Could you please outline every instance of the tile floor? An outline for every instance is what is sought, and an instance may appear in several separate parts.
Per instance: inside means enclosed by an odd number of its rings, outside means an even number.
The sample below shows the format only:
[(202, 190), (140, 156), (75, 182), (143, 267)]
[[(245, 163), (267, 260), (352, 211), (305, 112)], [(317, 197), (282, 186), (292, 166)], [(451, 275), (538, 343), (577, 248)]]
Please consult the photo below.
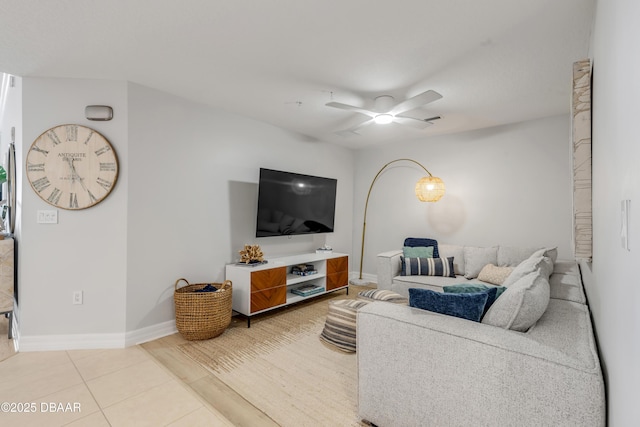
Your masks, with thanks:
[(34, 352), (19, 353), (0, 362), (0, 426), (92, 426), (233, 426), (231, 422), (211, 406), (175, 375), (163, 366), (139, 345), (123, 349)]

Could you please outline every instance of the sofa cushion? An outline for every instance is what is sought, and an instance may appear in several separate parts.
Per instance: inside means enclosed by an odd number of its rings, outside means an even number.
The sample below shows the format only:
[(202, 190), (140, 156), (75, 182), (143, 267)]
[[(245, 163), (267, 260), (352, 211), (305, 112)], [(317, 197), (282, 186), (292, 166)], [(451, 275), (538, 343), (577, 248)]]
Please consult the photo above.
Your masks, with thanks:
[(583, 304), (586, 304), (586, 298), (580, 277), (570, 273), (554, 273), (549, 277), (550, 291), (550, 298), (571, 301)]
[(488, 298), (488, 290), (482, 292), (453, 294), (441, 293), (425, 289), (409, 288), (409, 306), (438, 313), (448, 315), (479, 322), (483, 314)]
[(438, 247), (438, 243), (435, 239), (425, 238), (416, 238), (410, 237), (405, 239), (403, 246), (414, 247), (420, 246), (424, 247), (433, 246), (433, 258), (440, 258)]
[(452, 277), (432, 276), (397, 276), (392, 279), (391, 290), (408, 298), (409, 294), (407, 289), (412, 288), (420, 288), (433, 290), (439, 292), (443, 292), (443, 287), (449, 285), (453, 285), (461, 283), (471, 284), (475, 283), (480, 284), (487, 284), (476, 279), (468, 280), (461, 276)]
[(403, 256), (406, 258), (433, 258), (433, 253), (434, 247), (432, 246), (425, 247), (423, 246), (409, 247), (411, 246), (404, 246), (403, 249)]
[(488, 264), (497, 264), (497, 247), (482, 247), (464, 246), (465, 271), (464, 276), (468, 279), (476, 278), (484, 266)]
[(544, 255), (545, 256), (549, 258), (552, 262), (554, 265), (557, 261), (558, 254), (557, 249), (557, 247), (552, 247), (554, 248), (545, 248)]
[(502, 285), (508, 287), (515, 283), (525, 276), (542, 268), (545, 275), (548, 278), (551, 273), (550, 268), (550, 259), (543, 256), (541, 251), (537, 251), (528, 258), (520, 263), (505, 280)]
[(543, 273), (539, 269), (524, 276), (507, 288), (491, 307), (483, 318), (482, 323), (502, 328), (524, 332), (528, 330), (544, 313), (549, 302), (550, 291), (548, 279), (544, 277)]
[(430, 276), (436, 276), (455, 277), (453, 266), (453, 258), (405, 258), (404, 255), (401, 259), (401, 276), (408, 276), (419, 275)]
[(464, 246), (458, 245), (439, 244), (438, 248), (439, 250), (440, 257), (444, 258), (453, 257), (454, 259), (454, 271), (456, 275), (461, 275), (461, 276), (465, 274), (464, 251)]
[(487, 264), (480, 272), (477, 277), (480, 280), (493, 284), (498, 285), (502, 285), (507, 277), (511, 274), (515, 267), (499, 267), (493, 264)]
[(497, 265), (507, 267), (515, 267), (528, 258), (535, 252), (540, 249), (533, 247), (526, 247), (528, 248), (509, 246), (499, 246), (497, 254)]

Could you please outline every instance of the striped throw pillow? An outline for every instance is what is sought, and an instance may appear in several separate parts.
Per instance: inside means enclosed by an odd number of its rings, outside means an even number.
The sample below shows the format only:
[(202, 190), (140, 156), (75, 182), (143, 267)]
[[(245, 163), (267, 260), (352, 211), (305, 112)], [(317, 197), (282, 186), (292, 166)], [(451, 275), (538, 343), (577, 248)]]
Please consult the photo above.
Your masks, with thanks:
[(453, 262), (454, 258), (453, 257), (443, 258), (407, 258), (401, 257), (401, 275), (404, 276), (419, 275), (432, 276), (455, 277)]
[(357, 295), (357, 299), (368, 301), (384, 301), (401, 304), (408, 304), (408, 298), (401, 295), (395, 292), (389, 290), (383, 289), (371, 289), (362, 291)]

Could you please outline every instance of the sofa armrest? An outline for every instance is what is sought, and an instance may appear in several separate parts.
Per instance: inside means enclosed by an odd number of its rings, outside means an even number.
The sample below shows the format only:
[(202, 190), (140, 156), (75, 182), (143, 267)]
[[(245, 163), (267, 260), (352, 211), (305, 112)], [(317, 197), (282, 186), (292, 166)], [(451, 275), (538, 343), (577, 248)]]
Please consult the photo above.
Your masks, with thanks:
[(377, 254), (377, 285), (378, 289), (382, 289), (391, 290), (392, 286), (393, 277), (399, 275), (401, 270), (401, 261), (400, 257), (403, 253), (402, 250), (396, 250)]
[(584, 366), (568, 355), (531, 339), (525, 334), (400, 305), (376, 302), (359, 309), (357, 325), (358, 395), (360, 417), (377, 425), (421, 425), (426, 419), (432, 425), (605, 425), (604, 389), (599, 366)]

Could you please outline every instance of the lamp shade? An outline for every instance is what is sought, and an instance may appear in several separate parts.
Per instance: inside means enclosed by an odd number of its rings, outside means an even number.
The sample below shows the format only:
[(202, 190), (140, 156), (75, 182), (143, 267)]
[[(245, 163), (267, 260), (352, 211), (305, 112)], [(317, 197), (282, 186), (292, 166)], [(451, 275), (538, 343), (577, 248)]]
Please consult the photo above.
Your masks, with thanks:
[(442, 198), (445, 192), (445, 184), (440, 178), (431, 176), (421, 178), (416, 184), (415, 189), (416, 196), (420, 201), (427, 202), (435, 202)]

